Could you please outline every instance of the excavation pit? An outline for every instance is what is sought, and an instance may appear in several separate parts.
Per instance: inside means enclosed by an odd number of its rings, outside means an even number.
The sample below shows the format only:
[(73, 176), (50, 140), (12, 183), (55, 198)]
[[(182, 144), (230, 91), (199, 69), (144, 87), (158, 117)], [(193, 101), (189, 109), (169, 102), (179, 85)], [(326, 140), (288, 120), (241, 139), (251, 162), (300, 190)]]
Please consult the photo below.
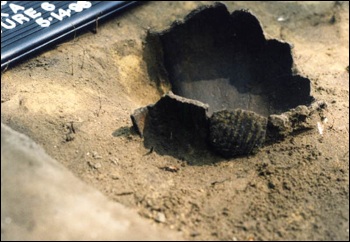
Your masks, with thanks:
[(172, 92), (165, 95), (155, 104), (137, 110), (132, 117), (134, 125), (138, 131), (145, 139), (145, 147), (154, 148), (159, 154), (168, 154), (176, 156), (188, 154), (195, 154), (199, 151), (210, 149), (227, 158), (254, 153), (265, 143), (277, 141), (298, 130), (313, 128), (312, 118), (325, 107), (324, 103), (315, 101), (311, 94), (311, 85), (309, 79), (296, 74), (290, 44), (274, 40), (267, 40), (258, 19), (247, 10), (234, 11), (231, 15), (224, 4), (215, 5), (202, 7), (190, 13), (183, 22), (176, 22), (168, 29), (162, 32), (148, 34), (146, 46), (147, 51), (153, 55), (148, 63), (148, 69), (155, 73), (158, 88), (163, 83), (170, 84)]

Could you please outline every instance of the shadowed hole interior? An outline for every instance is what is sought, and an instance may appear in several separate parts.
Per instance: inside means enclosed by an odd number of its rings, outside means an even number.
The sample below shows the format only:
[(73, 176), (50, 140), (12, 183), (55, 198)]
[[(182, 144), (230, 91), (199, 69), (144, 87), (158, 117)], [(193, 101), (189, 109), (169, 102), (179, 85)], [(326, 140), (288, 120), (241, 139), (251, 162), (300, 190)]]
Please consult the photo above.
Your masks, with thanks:
[(308, 105), (312, 100), (310, 93), (310, 80), (299, 76), (294, 76), (292, 72), (293, 62), (290, 45), (276, 40), (266, 40), (259, 22), (252, 14), (246, 11), (236, 11), (230, 14), (224, 5), (218, 5), (191, 13), (185, 22), (173, 25), (169, 30), (158, 34), (163, 51), (164, 66), (168, 74), (174, 94), (201, 101), (210, 105), (210, 114), (216, 111), (224, 109), (229, 110), (239, 108), (253, 111), (264, 116), (281, 113), (300, 105)]

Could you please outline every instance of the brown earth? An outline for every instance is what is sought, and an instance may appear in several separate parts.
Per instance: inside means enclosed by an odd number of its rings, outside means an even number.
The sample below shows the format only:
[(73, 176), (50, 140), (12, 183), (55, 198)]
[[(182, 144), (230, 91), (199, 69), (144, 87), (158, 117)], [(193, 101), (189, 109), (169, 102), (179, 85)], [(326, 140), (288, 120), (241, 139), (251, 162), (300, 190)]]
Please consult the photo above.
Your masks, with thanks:
[[(231, 12), (237, 9), (250, 9), (259, 19), (268, 38), (276, 38), (293, 44), (295, 63), (300, 72), (312, 80), (312, 95), (317, 99), (326, 101), (329, 106), (323, 136), (315, 129), (289, 138), (282, 142), (264, 148), (254, 156), (226, 160), (211, 154), (204, 155), (193, 163), (187, 164), (183, 160), (149, 151), (144, 146), (143, 140), (133, 132), (130, 114), (137, 108), (156, 102), (169, 87), (165, 85), (162, 90), (156, 86), (157, 77), (147, 67), (147, 62), (152, 61), (144, 50), (146, 33), (149, 29), (159, 31), (166, 29), (173, 21), (182, 19), (192, 10), (201, 5), (214, 2), (151, 2), (143, 4), (101, 26), (96, 34), (86, 33), (11, 69), (1, 75), (1, 118), (2, 122), (34, 139), (54, 158), (61, 162), (86, 183), (97, 188), (110, 198), (133, 209), (159, 226), (182, 232), (185, 239), (198, 240), (349, 240), (349, 72), (349, 2), (225, 2)], [(179, 168), (179, 172), (168, 172), (173, 169), (159, 169), (167, 166)]]

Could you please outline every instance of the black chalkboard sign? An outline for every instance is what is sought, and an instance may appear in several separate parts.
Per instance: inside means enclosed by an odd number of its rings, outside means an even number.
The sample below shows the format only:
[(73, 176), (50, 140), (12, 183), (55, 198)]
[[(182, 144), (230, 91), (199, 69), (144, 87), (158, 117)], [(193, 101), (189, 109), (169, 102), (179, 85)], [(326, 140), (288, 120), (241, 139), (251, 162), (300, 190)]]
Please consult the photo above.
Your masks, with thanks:
[(27, 57), (46, 47), (56, 43), (67, 37), (72, 36), (82, 29), (95, 26), (97, 22), (137, 2), (135, 1), (43, 1), (1, 1), (1, 70), (7, 68), (14, 63)]

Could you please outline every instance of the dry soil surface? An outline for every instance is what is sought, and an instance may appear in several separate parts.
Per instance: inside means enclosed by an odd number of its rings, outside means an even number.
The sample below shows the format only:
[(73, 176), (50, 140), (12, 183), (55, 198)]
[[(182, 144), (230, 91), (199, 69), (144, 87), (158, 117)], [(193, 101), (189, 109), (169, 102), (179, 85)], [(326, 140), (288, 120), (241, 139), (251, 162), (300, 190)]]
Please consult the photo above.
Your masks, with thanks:
[[(328, 103), (327, 119), (322, 136), (316, 129), (290, 137), (284, 141), (264, 148), (257, 155), (228, 160), (209, 154), (190, 161), (150, 152), (144, 147), (143, 140), (133, 132), (130, 114), (137, 108), (156, 102), (166, 90), (157, 88), (154, 75), (147, 67), (148, 56), (144, 49), (147, 30), (160, 31), (166, 29), (173, 21), (182, 19), (192, 10), (201, 5), (214, 2), (187, 1), (183, 2), (152, 2), (144, 3), (100, 26), (96, 34), (89, 31), (1, 74), (1, 121), (16, 130), (28, 135), (44, 148), (46, 152), (63, 164), (86, 183), (98, 189), (108, 197), (127, 206), (159, 226), (182, 232), (186, 240), (349, 240), (349, 71), (349, 2), (267, 2), (225, 2), (230, 10), (249, 9), (261, 20), (267, 38), (276, 38), (292, 44), (296, 67), (312, 81), (312, 96)], [(167, 166), (179, 167), (179, 172), (171, 172), (159, 168)]]

